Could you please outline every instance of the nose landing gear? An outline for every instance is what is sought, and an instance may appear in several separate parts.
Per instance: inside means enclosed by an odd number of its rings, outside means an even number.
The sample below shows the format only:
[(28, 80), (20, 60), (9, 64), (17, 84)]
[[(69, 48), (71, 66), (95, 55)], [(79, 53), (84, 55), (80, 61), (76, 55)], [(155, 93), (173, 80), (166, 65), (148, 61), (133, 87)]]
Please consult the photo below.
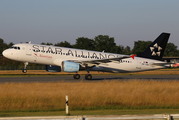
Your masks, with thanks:
[(26, 66), (27, 68), (28, 62), (24, 62), (24, 69), (21, 71), (24, 73), (28, 72), (27, 71)]

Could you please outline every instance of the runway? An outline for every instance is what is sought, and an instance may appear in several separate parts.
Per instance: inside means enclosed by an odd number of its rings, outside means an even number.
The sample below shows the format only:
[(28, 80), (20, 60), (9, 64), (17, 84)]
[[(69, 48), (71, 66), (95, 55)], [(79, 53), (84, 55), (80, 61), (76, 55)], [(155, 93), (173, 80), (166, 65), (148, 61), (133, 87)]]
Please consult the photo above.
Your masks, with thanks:
[(179, 80), (179, 75), (93, 75), (93, 79), (91, 80), (85, 80), (85, 77), (83, 76), (82, 75), (80, 79), (73, 79), (73, 76), (53, 76), (31, 77), (0, 77), (0, 83), (8, 83), (19, 82), (23, 83), (40, 82), (83, 82), (96, 82), (103, 81), (108, 80), (106, 81), (119, 80), (119, 81), (126, 80), (131, 80), (135, 79), (146, 80)]

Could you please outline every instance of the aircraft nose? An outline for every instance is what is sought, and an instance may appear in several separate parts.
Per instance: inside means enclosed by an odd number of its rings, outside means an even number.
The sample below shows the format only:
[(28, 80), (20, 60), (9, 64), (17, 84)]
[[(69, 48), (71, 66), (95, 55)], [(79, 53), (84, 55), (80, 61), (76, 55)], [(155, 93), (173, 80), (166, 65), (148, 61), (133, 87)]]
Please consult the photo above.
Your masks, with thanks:
[(8, 50), (4, 50), (3, 53), (2, 53), (4, 57), (8, 57), (9, 51)]

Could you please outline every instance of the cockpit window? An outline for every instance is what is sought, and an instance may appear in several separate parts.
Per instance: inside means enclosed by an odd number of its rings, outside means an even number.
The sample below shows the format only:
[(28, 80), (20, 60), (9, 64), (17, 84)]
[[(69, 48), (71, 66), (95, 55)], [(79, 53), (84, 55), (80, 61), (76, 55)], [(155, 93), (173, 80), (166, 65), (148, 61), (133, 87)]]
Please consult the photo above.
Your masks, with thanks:
[(12, 46), (12, 47), (9, 48), (11, 49), (15, 49), (20, 50), (20, 47), (16, 46)]

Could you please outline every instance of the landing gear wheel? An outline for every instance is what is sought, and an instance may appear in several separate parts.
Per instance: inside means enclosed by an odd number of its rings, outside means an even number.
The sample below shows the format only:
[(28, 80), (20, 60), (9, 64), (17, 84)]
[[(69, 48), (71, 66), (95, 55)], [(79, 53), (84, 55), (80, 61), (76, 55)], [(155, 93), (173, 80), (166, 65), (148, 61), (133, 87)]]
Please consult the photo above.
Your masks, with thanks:
[(86, 80), (92, 80), (92, 75), (90, 74), (86, 74), (85, 77)]
[(80, 79), (80, 75), (78, 74), (74, 74), (73, 77), (75, 79)]
[(28, 72), (27, 71), (26, 66), (27, 68), (28, 62), (24, 62), (24, 69), (21, 71), (24, 73)]
[(28, 71), (25, 69), (23, 69), (22, 72), (25, 73)]

